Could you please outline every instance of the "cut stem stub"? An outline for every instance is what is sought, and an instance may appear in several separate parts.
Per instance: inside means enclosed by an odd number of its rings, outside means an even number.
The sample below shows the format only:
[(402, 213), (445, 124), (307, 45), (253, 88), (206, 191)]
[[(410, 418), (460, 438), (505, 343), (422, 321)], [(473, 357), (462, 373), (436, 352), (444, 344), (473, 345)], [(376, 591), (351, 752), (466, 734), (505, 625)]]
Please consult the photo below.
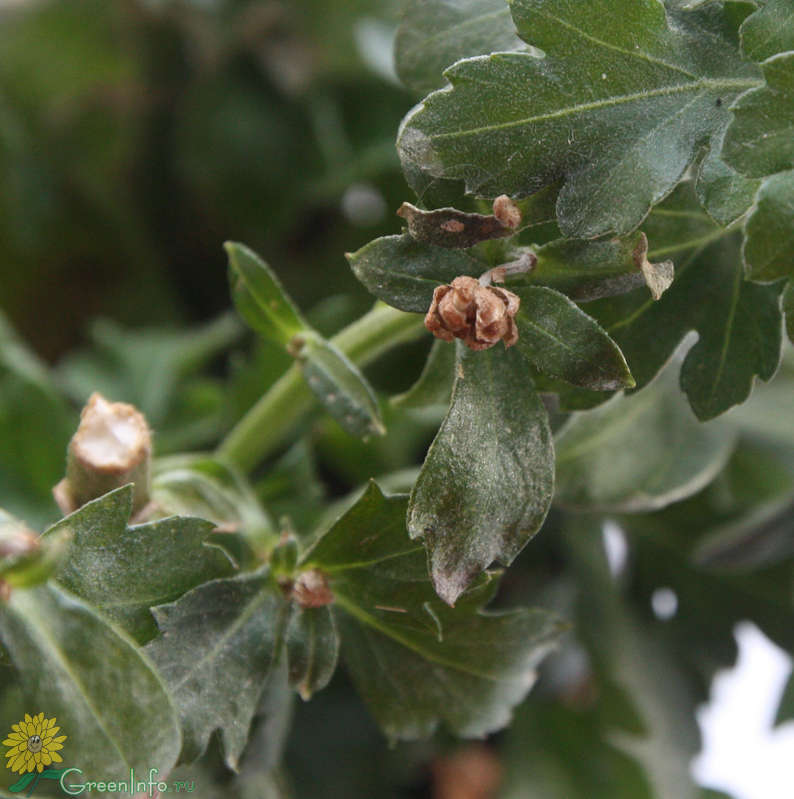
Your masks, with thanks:
[(66, 476), (53, 490), (56, 501), (63, 513), (70, 513), (89, 501), (125, 484), (134, 483), (133, 500), (133, 514), (143, 508), (149, 500), (152, 447), (151, 432), (144, 417), (134, 406), (124, 403), (110, 402), (98, 393), (93, 393), (82, 411), (80, 423), (68, 446)]

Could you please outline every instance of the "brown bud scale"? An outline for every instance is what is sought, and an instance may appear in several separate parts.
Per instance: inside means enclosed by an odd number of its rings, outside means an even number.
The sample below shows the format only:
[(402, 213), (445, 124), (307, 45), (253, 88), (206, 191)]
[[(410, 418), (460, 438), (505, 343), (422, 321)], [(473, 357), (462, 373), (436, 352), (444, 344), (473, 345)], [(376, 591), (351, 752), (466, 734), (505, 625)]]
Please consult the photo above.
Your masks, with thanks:
[(488, 349), (502, 340), (507, 348), (518, 341), (518, 332), (514, 319), (519, 308), (520, 300), (514, 293), (498, 287), (481, 285), (474, 277), (461, 276), (453, 280), (451, 284), (440, 286), (435, 289), (431, 306), (425, 318), (425, 326), (433, 335), (446, 341), (451, 341), (455, 338), (461, 338), (465, 345), (474, 350)]

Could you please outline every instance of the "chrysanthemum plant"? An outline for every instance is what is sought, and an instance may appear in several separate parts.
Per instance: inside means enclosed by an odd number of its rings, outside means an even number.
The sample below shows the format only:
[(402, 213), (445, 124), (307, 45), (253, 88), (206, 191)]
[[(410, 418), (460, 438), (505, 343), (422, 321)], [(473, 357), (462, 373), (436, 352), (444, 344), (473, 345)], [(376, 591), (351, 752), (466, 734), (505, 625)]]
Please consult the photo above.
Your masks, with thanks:
[[(255, 723), (269, 740), (255, 767), (264, 775), (277, 768), (294, 691), (306, 700), (326, 686), (341, 660), (386, 737), (395, 741), (429, 736), (440, 726), (461, 737), (482, 737), (508, 725), (550, 649), (588, 653), (574, 680), (550, 667), (546, 695), (570, 696), (585, 685), (622, 694), (625, 714), (593, 721), (609, 769), (618, 745), (649, 769), (648, 796), (695, 796), (685, 765), (697, 742), (690, 702), (684, 714), (667, 693), (701, 696), (714, 669), (732, 658), (731, 627), (749, 617), (789, 651), (794, 643), (790, 589), (792, 464), (760, 434), (784, 400), (721, 418), (779, 370), (785, 321), (794, 328), (794, 154), (794, 5), (790, 1), (504, 0), (409, 0), (394, 44), (398, 76), (422, 101), (403, 119), (396, 145), (412, 196), (399, 211), (408, 226), (347, 256), (354, 273), (378, 300), (371, 312), (328, 339), (310, 325), (264, 262), (242, 244), (227, 244), (232, 297), (244, 322), (295, 360), (210, 453), (158, 459), (146, 422), (134, 408), (93, 396), (69, 447), (66, 474), (55, 493), (66, 516), (37, 536), (11, 515), (2, 517), (0, 639), (29, 711), (55, 717), (70, 737), (63, 756), (93, 776), (156, 768), (163, 774), (201, 758), (215, 732), (226, 766), (237, 770)], [(431, 414), (448, 405), (419, 473), (384, 485), (374, 480), (332, 508), (315, 530), (274, 521), (249, 481), (267, 474), (304, 419), (330, 415), (350, 437), (388, 436), (386, 417)], [(430, 334), (436, 336), (414, 388), (395, 398), (379, 397), (360, 370), (395, 346)], [(2, 360), (4, 382), (40, 399), (48, 415), (60, 402), (45, 372), (5, 333)], [(502, 572), (522, 551), (547, 609), (490, 609)], [(646, 600), (662, 585), (675, 592), (683, 612), (666, 624), (617, 603), (622, 590)], [(600, 546), (604, 519), (617, 520), (630, 544), (622, 582), (611, 577)], [(550, 730), (547, 746), (563, 746)]]

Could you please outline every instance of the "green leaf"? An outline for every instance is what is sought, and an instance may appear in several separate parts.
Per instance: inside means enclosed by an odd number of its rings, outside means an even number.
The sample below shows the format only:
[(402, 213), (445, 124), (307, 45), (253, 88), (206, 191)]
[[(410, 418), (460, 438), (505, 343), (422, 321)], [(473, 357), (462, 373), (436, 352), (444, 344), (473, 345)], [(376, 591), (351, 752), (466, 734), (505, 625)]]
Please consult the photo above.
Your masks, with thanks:
[(326, 686), (336, 670), (340, 643), (334, 620), (328, 607), (309, 608), (305, 609), (295, 606), (287, 626), (286, 635), (286, 646), (290, 685), (295, 686), (303, 699), (308, 700), (313, 694)]
[(733, 449), (735, 437), (730, 428), (720, 422), (701, 423), (695, 418), (678, 388), (676, 365), (671, 365), (648, 386), (636, 394), (617, 396), (599, 408), (573, 416), (555, 437), (556, 461), (556, 500), (563, 505), (587, 511), (618, 512), (637, 512), (653, 510), (681, 500), (699, 491), (722, 470)]
[(439, 285), (450, 283), (454, 278), (463, 275), (478, 277), (490, 267), (478, 257), (469, 253), (438, 247), (415, 241), (408, 233), (397, 236), (389, 236), (376, 239), (354, 253), (347, 256), (354, 274), (371, 293), (394, 307), (404, 311), (424, 313), (430, 308), (434, 289)]
[[(467, 251), (451, 250), (416, 241), (408, 234), (378, 238), (348, 257), (352, 270), (369, 291), (388, 304), (405, 311), (424, 313), (429, 309), (435, 287), (449, 283), (460, 275), (478, 277), (498, 264), (491, 263), (479, 247)], [(640, 267), (644, 264), (652, 270), (664, 268), (666, 264), (653, 265), (647, 262), (645, 247), (647, 243), (641, 232), (624, 238), (605, 241), (587, 241), (559, 239), (532, 249), (538, 261), (530, 274), (508, 277), (506, 287), (512, 290), (517, 286), (541, 284), (561, 292), (577, 301), (585, 301), (625, 293), (648, 282)], [(518, 258), (526, 249), (510, 250), (509, 256)]]
[(383, 435), (385, 431), (376, 398), (370, 385), (359, 369), (331, 342), (319, 336), (305, 333), (300, 337), (301, 343), (297, 358), (309, 388), (332, 417), (349, 433), (356, 436)]
[(260, 504), (244, 477), (232, 467), (218, 459), (200, 455), (182, 455), (156, 460), (153, 469), (151, 496), (160, 515), (193, 516), (208, 520), (225, 531), (240, 533), (257, 551), (268, 552), (279, 538), (272, 521)]
[(181, 739), (177, 716), (168, 694), (148, 662), (129, 639), (109, 625), (80, 600), (51, 585), (28, 590), (14, 591), (9, 602), (0, 608), (0, 637), (14, 664), (31, 709), (40, 708), (48, 716), (54, 716), (66, 737), (63, 755), (79, 765), (88, 778), (129, 773), (130, 767), (145, 774), (152, 767), (165, 774), (173, 767), (179, 754)]
[(408, 739), (429, 736), (442, 720), (453, 733), (475, 738), (508, 724), (511, 709), (524, 697), (534, 681), (534, 669), (560, 635), (562, 627), (554, 615), (535, 609), (486, 614), (478, 610), (496, 588), (489, 574), (451, 610), (438, 600), (428, 579), (424, 549), (409, 539), (405, 530), (406, 497), (385, 497), (373, 482), (361, 498), (306, 555), (304, 565), (325, 571), (334, 595), (336, 612), (342, 637), (342, 653), (354, 681), (382, 728), (391, 739)]
[(794, 275), (794, 169), (764, 178), (755, 199), (755, 204), (745, 223), (745, 239), (742, 252), (749, 279), (761, 282), (768, 282)]
[(494, 52), (526, 49), (526, 45), (517, 36), (506, 0), (409, 0), (405, 8), (404, 15), (396, 36), (394, 53), (397, 75), (406, 86), (419, 94), (425, 94), (444, 85), (442, 74), (445, 68), (462, 58)]
[(449, 411), (430, 449), (411, 496), (408, 514), (408, 531), (412, 538), (422, 538), (427, 549), (433, 582), (440, 597), (451, 606), (478, 574), (496, 560), (508, 566), (542, 524), (548, 510), (553, 490), (553, 448), (546, 411), (534, 390), (521, 355), (498, 346), (476, 354), (458, 343), (457, 373)]
[(521, 38), (545, 52), (545, 59), (521, 52), (469, 58), (450, 67), (444, 74), (453, 86), (429, 95), (404, 121), (397, 144), (407, 176), (418, 171), (435, 178), (465, 179), (467, 191), (483, 196), (531, 194), (565, 176), (557, 202), (557, 221), (566, 236), (589, 238), (611, 232), (627, 233), (638, 226), (650, 208), (673, 189), (697, 153), (698, 143), (708, 138), (728, 117), (727, 105), (740, 91), (759, 85), (757, 66), (742, 62), (722, 33), (721, 7), (714, 4), (686, 14), (686, 25), (668, 15), (658, 0), (511, 0), (512, 14)]
[(391, 399), (391, 404), (400, 409), (415, 410), (448, 405), (455, 373), (455, 348), (440, 340), (435, 340), (431, 348), (429, 356), (417, 381), (408, 391)]
[(573, 239), (556, 239), (534, 250), (538, 260), (536, 266), (529, 275), (516, 278), (509, 286), (513, 290), (513, 286), (528, 283), (540, 283), (565, 294), (575, 301), (584, 302), (607, 296), (621, 294), (643, 285), (645, 281), (635, 257), (642, 233), (624, 238), (593, 242)]
[(289, 607), (268, 572), (262, 571), (227, 579), (219, 579), (199, 586), (172, 603), (152, 609), (162, 635), (146, 645), (145, 651), (157, 667), (175, 702), (181, 720), (184, 742), (182, 759), (189, 762), (198, 758), (204, 751), (213, 731), (220, 729), (226, 764), (234, 770), (247, 741), (249, 729), (262, 693), (278, 661)]
[(712, 225), (693, 218), (691, 238), (680, 227), (687, 213), (683, 206), (678, 210), (670, 209), (676, 216), (659, 216), (660, 223), (675, 220), (681, 240), (663, 252), (680, 254), (673, 285), (658, 302), (653, 302), (641, 291), (597, 301), (588, 306), (588, 312), (620, 346), (639, 388), (646, 385), (664, 365), (689, 331), (697, 330), (699, 340), (687, 353), (681, 373), (681, 385), (699, 419), (705, 421), (744, 401), (750, 393), (755, 375), (766, 381), (775, 373), (780, 357), (781, 336), (778, 300), (781, 286), (763, 286), (745, 281), (737, 239)]
[(748, 177), (760, 178), (777, 172), (794, 168), (794, 53), (783, 53), (763, 62), (762, 69), (766, 82), (764, 86), (748, 91), (739, 97), (732, 107), (734, 118), (725, 135), (722, 156), (729, 165)]
[(794, 50), (794, 12), (790, 0), (768, 0), (743, 22), (740, 31), (742, 49), (746, 57), (759, 62), (784, 51)]
[(558, 292), (541, 285), (514, 290), (522, 301), (515, 319), (520, 335), (515, 346), (535, 367), (548, 376), (562, 379), (574, 385), (594, 390), (607, 391), (633, 387), (634, 381), (618, 347), (597, 323), (568, 298)]
[(255, 330), (266, 338), (287, 346), (295, 335), (308, 327), (295, 306), (268, 265), (255, 253), (243, 244), (228, 241), (224, 246), (227, 251), (232, 295), (238, 310), (245, 321)]
[(578, 521), (569, 520), (563, 535), (571, 555), (573, 576), (578, 590), (577, 605), (577, 630), (597, 670), (602, 689), (608, 685), (617, 686), (628, 700), (641, 727), (637, 730), (614, 728), (609, 736), (610, 742), (641, 763), (653, 788), (653, 796), (663, 799), (696, 799), (698, 792), (690, 773), (690, 761), (700, 747), (699, 732), (694, 713), (695, 700), (688, 677), (666, 646), (661, 630), (635, 614), (620, 595), (620, 583), (610, 574), (599, 526), (586, 518)]
[(712, 136), (711, 145), (708, 153), (701, 163), (697, 174), (696, 189), (698, 201), (716, 223), (727, 227), (746, 213), (753, 204), (759, 184), (758, 180), (744, 177), (724, 161), (721, 156), (726, 128), (721, 133)]
[(128, 526), (132, 505), (132, 487), (127, 485), (88, 503), (53, 526), (44, 535), (51, 536), (63, 530), (72, 531), (72, 543), (56, 576), (61, 584), (122, 626), (139, 641), (149, 638), (156, 632), (149, 607), (174, 599), (200, 583), (230, 573), (233, 567), (223, 550), (204, 541), (215, 526), (210, 522), (197, 518), (173, 517), (150, 523)]
[(786, 330), (789, 340), (794, 344), (794, 281), (790, 280), (786, 285), (785, 289), (782, 296), (782, 308), (785, 315)]
[(57, 508), (52, 497), (52, 486), (63, 476), (65, 451), (70, 437), (76, 427), (76, 416), (56, 390), (48, 368), (19, 339), (0, 312), (0, 447), (0, 504), (33, 526), (42, 527), (57, 517)]

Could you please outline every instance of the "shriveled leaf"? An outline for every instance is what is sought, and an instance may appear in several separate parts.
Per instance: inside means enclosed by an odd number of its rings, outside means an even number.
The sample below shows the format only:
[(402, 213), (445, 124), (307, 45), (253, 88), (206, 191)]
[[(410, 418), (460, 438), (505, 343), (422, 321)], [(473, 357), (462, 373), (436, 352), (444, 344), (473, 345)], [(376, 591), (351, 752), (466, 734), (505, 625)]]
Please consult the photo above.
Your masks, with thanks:
[(433, 344), (429, 356), (417, 381), (408, 391), (391, 399), (391, 404), (398, 408), (409, 410), (419, 410), (430, 407), (444, 406), (448, 405), (455, 373), (455, 349), (446, 342), (437, 339)]
[(627, 233), (638, 226), (651, 207), (671, 191), (695, 156), (698, 144), (723, 125), (729, 114), (727, 106), (740, 91), (760, 85), (757, 66), (742, 61), (723, 34), (722, 8), (714, 4), (687, 13), (685, 26), (668, 16), (658, 0), (575, 0), (512, 0), (511, 9), (520, 37), (545, 52), (545, 59), (522, 53), (498, 54), (467, 59), (449, 68), (445, 74), (453, 87), (433, 93), (405, 119), (397, 145), (409, 179), (417, 172), (437, 178), (465, 180), (468, 192), (486, 196), (531, 194), (565, 176), (557, 202), (557, 221), (565, 235), (588, 238), (610, 232)]
[(433, 581), (439, 596), (452, 606), (476, 575), (496, 560), (508, 565), (540, 527), (548, 510), (553, 489), (553, 447), (545, 408), (535, 392), (521, 355), (500, 345), (482, 352), (472, 352), (459, 343), (455, 382), (449, 411), (431, 447), (411, 496), (408, 514), (408, 531), (412, 538), (422, 538), (427, 549)]
[(506, 0), (410, 0), (406, 5), (403, 18), (395, 40), (395, 64), (398, 76), (406, 86), (419, 94), (425, 94), (444, 85), (442, 74), (445, 68), (462, 58), (494, 52), (526, 49), (526, 45), (517, 36)]
[(740, 30), (742, 50), (748, 58), (760, 62), (782, 52), (794, 50), (794, 8), (789, 0), (768, 0), (743, 22)]
[(327, 685), (336, 669), (340, 643), (335, 623), (329, 607), (302, 608), (295, 606), (286, 629), (286, 652), (290, 684), (295, 686), (303, 699), (308, 701), (314, 693)]
[(212, 523), (202, 519), (186, 517), (172, 517), (151, 523), (128, 526), (132, 505), (132, 486), (125, 486), (85, 505), (50, 528), (45, 535), (51, 536), (68, 529), (72, 535), (72, 543), (56, 575), (58, 582), (122, 626), (138, 640), (148, 639), (157, 631), (148, 608), (174, 599), (200, 583), (231, 573), (233, 566), (227, 555), (218, 547), (204, 543), (213, 528)]
[(656, 509), (681, 500), (699, 491), (721, 471), (733, 450), (735, 435), (730, 428), (718, 420), (703, 425), (696, 419), (678, 388), (677, 365), (673, 364), (652, 383), (637, 394), (617, 396), (599, 408), (573, 416), (555, 438), (556, 458), (556, 500), (562, 504), (589, 511), (618, 512), (638, 512)]
[(220, 730), (226, 764), (234, 769), (248, 739), (249, 729), (264, 688), (279, 658), (289, 607), (269, 574), (263, 571), (233, 578), (216, 580), (197, 587), (173, 603), (160, 606), (152, 610), (162, 635), (146, 645), (145, 651), (160, 672), (179, 712), (184, 738), (183, 761), (195, 760), (202, 754), (213, 731)]
[(16, 669), (28, 702), (43, 710), (47, 716), (55, 716), (63, 734), (67, 735), (63, 753), (68, 762), (78, 763), (87, 778), (102, 779), (108, 775), (127, 774), (132, 767), (141, 774), (155, 767), (165, 776), (173, 766), (179, 754), (181, 738), (177, 714), (159, 678), (131, 640), (104, 621), (87, 604), (52, 585), (14, 592), (10, 600), (0, 608), (0, 638)]
[(748, 177), (758, 178), (794, 168), (794, 52), (777, 55), (761, 64), (767, 84), (742, 94), (732, 106), (734, 120), (727, 129), (723, 145), (722, 156), (729, 165)]
[(409, 234), (416, 240), (436, 246), (454, 249), (469, 248), (480, 242), (496, 238), (504, 238), (515, 234), (514, 228), (504, 224), (492, 214), (468, 213), (452, 208), (444, 208), (427, 211), (418, 208), (405, 201), (398, 210), (397, 214), (406, 220)]
[(428, 578), (424, 548), (409, 539), (405, 529), (406, 497), (384, 497), (375, 484), (371, 484), (362, 497), (307, 554), (304, 564), (327, 572), (342, 636), (342, 654), (355, 682), (382, 728), (391, 739), (409, 739), (427, 736), (442, 722), (457, 735), (478, 737), (508, 724), (511, 709), (524, 697), (534, 681), (534, 669), (563, 631), (555, 615), (535, 609), (486, 614), (478, 609), (493, 595), (493, 579), (489, 574), (461, 598), (454, 610), (439, 601)]
[(255, 253), (243, 244), (228, 241), (225, 245), (229, 261), (229, 271), (232, 295), (238, 310), (243, 318), (252, 328), (265, 337), (286, 346), (295, 335), (307, 327), (299, 312), (268, 265)]
[(568, 298), (556, 291), (542, 286), (532, 286), (515, 290), (521, 302), (515, 321), (518, 327), (519, 337), (515, 346), (539, 371), (553, 378), (559, 378), (574, 385), (594, 390), (609, 391), (634, 386), (634, 381), (619, 348), (597, 323)]
[(383, 435), (385, 431), (376, 398), (370, 385), (359, 369), (331, 342), (316, 335), (304, 334), (297, 358), (309, 388), (333, 418), (349, 433), (356, 436)]
[[(762, 286), (744, 280), (738, 239), (714, 225), (688, 196), (691, 186), (684, 186), (667, 209), (670, 213), (653, 214), (648, 225), (649, 240), (665, 241), (665, 227), (670, 223), (672, 236), (678, 231), (678, 242), (662, 248), (657, 254), (672, 254), (676, 259), (676, 279), (671, 287), (657, 303), (644, 293), (635, 292), (594, 302), (586, 309), (620, 346), (639, 388), (646, 385), (667, 361), (688, 331), (696, 330), (700, 337), (685, 358), (681, 373), (681, 386), (698, 418), (705, 421), (744, 401), (749, 396), (755, 376), (767, 381), (775, 373), (780, 357), (780, 310), (777, 304), (781, 286)], [(652, 229), (658, 226), (660, 234), (655, 240)], [(687, 219), (691, 221), (691, 231), (686, 230)]]
[(753, 281), (768, 282), (794, 275), (794, 169), (764, 178), (755, 199), (755, 204), (745, 223), (745, 239), (742, 252), (748, 275)]

